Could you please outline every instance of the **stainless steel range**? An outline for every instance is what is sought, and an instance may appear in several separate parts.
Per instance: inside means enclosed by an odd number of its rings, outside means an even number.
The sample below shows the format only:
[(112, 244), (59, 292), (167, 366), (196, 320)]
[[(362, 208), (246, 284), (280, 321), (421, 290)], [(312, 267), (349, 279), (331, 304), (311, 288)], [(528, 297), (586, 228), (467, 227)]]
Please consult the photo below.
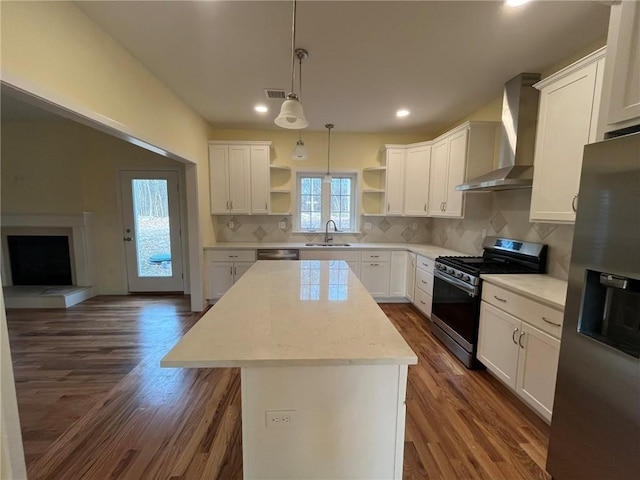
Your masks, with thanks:
[(486, 237), (483, 243), (483, 255), (479, 257), (439, 257), (435, 262), (433, 300), (431, 329), (436, 337), (470, 369), (477, 365), (476, 354), (482, 283), (480, 274), (544, 273), (546, 269), (547, 245), (495, 237)]

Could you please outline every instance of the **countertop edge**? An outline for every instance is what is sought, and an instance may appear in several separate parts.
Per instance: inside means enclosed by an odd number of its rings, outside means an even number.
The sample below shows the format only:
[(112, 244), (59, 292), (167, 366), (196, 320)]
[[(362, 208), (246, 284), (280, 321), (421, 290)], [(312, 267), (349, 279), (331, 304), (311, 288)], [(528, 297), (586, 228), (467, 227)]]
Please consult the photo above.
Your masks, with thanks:
[[(505, 279), (498, 278), (499, 274), (484, 274), (480, 276), (484, 281), (505, 289), (514, 293), (518, 294), (549, 307), (563, 312), (565, 308), (565, 303), (559, 303), (544, 296), (535, 293), (529, 290), (525, 290), (517, 286), (507, 282)], [(566, 281), (554, 278), (555, 277), (548, 277), (549, 280), (566, 284)]]
[(417, 355), (412, 357), (390, 358), (339, 359), (286, 359), (222, 360), (218, 361), (214, 360), (209, 361), (205, 360), (161, 360), (160, 365), (161, 368), (240, 368), (263, 367), (302, 367), (325, 366), (348, 366), (381, 365), (414, 365), (418, 363)]

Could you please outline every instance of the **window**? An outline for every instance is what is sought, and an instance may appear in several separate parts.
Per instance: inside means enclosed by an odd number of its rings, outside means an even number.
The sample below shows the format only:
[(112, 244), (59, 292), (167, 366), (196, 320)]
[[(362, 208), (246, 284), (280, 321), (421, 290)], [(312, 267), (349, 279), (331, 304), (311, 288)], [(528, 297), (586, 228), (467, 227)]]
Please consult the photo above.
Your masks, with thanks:
[(342, 174), (333, 176), (331, 183), (323, 183), (323, 175), (316, 173), (299, 173), (297, 178), (298, 198), (298, 212), (297, 221), (299, 231), (321, 231), (325, 229), (326, 222), (331, 219), (335, 222), (339, 231), (356, 231), (356, 206), (355, 202), (356, 182), (356, 174)]

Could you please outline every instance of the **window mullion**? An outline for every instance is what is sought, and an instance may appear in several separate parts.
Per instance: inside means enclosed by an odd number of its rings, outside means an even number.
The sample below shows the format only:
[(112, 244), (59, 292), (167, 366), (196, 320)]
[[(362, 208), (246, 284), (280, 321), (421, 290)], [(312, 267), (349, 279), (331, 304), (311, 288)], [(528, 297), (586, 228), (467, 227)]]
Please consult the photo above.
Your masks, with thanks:
[(321, 214), (322, 221), (322, 225), (326, 225), (330, 218), (331, 206), (331, 183), (324, 183), (323, 181), (322, 188), (322, 216)]

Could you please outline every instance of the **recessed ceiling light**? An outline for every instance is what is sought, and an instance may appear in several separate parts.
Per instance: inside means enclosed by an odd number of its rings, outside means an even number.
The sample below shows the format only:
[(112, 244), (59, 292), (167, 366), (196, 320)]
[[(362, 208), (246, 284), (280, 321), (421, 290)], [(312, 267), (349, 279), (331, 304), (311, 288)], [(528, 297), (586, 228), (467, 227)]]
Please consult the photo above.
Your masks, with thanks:
[(511, 7), (517, 7), (527, 3), (532, 0), (506, 0), (506, 5), (507, 5)]
[(268, 108), (264, 105), (258, 105), (254, 107), (255, 111), (260, 113), (264, 113), (268, 112)]
[(397, 117), (405, 117), (409, 115), (411, 113), (407, 110), (405, 109), (401, 109), (397, 111), (396, 114)]

